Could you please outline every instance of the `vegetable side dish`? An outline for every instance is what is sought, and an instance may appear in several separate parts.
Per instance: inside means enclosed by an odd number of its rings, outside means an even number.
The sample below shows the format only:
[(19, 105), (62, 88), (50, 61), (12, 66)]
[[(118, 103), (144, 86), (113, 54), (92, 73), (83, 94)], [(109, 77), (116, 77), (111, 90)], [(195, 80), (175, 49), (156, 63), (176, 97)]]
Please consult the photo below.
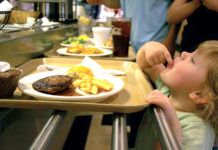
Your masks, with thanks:
[(73, 46), (76, 45), (95, 45), (89, 40), (91, 39), (87, 36), (85, 35), (81, 35), (77, 37), (69, 37), (61, 43), (64, 44), (68, 44)]

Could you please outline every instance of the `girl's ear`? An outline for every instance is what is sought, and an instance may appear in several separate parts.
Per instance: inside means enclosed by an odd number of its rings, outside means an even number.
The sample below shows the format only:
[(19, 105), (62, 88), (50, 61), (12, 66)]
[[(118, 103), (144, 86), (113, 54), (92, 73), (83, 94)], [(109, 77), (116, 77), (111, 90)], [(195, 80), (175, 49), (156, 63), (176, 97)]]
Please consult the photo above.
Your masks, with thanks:
[(201, 94), (201, 91), (194, 91), (189, 94), (189, 98), (193, 100), (193, 102), (195, 102), (197, 104), (207, 104), (208, 103), (208, 99)]

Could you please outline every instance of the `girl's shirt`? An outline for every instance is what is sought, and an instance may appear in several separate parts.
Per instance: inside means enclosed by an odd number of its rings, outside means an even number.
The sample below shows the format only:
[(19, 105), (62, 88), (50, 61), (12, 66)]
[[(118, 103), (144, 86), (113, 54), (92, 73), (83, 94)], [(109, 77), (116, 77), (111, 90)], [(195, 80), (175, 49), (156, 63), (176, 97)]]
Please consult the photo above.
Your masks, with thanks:
[[(177, 116), (179, 119), (182, 130), (182, 149), (185, 150), (211, 150), (213, 147), (215, 139), (215, 133), (211, 125), (203, 120), (203, 119), (199, 117), (195, 114), (194, 113), (177, 111)], [(155, 83), (158, 90), (159, 89), (164, 95), (169, 96), (170, 94), (170, 90), (163, 82), (160, 78), (159, 76)]]

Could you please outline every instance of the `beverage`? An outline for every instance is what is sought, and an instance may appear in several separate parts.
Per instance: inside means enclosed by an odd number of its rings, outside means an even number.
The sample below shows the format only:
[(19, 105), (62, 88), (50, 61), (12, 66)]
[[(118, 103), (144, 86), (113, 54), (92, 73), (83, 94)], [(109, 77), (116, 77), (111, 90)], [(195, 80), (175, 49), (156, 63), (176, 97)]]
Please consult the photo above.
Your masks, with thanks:
[(104, 46), (104, 45), (109, 38), (110, 38), (111, 28), (109, 27), (94, 27), (92, 28), (94, 41), (96, 46), (100, 46), (98, 47)]
[(113, 30), (112, 34), (113, 40), (114, 52), (114, 56), (124, 57), (128, 56), (128, 52), (130, 36), (131, 28), (131, 20), (128, 18), (114, 18), (116, 19), (112, 19), (112, 26), (114, 27)]

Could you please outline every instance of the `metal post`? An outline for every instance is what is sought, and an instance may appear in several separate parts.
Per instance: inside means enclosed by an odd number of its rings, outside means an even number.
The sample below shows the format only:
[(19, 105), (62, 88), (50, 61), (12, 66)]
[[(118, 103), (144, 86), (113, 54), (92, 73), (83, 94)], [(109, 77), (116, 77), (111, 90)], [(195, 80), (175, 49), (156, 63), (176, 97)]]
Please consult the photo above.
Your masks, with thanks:
[(50, 117), (45, 125), (39, 134), (34, 141), (30, 148), (30, 150), (38, 150), (38, 149), (42, 150), (46, 150), (50, 143), (51, 143), (53, 135), (57, 132), (58, 128), (60, 127), (62, 123), (64, 118), (65, 118), (67, 112), (63, 111), (55, 111), (51, 117)]
[(112, 127), (112, 145), (111, 149), (114, 150), (126, 150), (128, 149), (127, 140), (127, 134), (126, 119), (126, 115), (121, 113), (115, 113), (114, 116)]

